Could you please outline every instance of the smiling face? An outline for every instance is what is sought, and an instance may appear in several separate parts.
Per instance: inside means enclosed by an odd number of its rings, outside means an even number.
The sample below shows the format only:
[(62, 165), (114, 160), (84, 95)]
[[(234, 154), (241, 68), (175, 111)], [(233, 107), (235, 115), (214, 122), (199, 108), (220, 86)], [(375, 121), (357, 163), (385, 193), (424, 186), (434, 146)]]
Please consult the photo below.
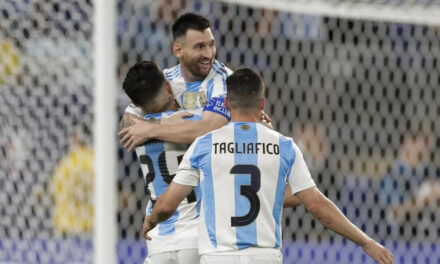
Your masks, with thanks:
[(176, 57), (178, 58), (181, 65), (182, 75), (186, 81), (190, 82), (203, 80), (208, 74), (213, 64), (216, 54), (215, 40), (210, 28), (201, 31), (189, 29), (184, 36), (178, 38), (173, 44), (173, 51)]

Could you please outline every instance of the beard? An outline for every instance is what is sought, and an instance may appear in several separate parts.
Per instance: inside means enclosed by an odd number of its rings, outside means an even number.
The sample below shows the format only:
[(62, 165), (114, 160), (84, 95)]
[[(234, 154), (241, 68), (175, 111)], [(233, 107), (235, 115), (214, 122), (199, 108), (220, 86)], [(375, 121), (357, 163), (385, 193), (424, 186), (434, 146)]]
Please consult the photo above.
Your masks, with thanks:
[(214, 59), (215, 58), (209, 59), (211, 60), (198, 58), (196, 59), (187, 59), (186, 57), (182, 57), (182, 59), (181, 64), (185, 66), (193, 76), (197, 77), (201, 79), (205, 78), (209, 73), (213, 65)]

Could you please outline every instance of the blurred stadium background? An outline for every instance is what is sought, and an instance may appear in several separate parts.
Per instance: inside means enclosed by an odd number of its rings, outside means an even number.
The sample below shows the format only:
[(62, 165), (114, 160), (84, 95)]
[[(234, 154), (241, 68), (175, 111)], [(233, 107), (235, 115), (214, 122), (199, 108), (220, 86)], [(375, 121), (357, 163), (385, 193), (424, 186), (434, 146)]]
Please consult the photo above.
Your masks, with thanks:
[[(120, 117), (128, 101), (120, 86), (128, 68), (136, 62), (145, 59), (154, 60), (164, 68), (175, 65), (177, 61), (171, 52), (171, 24), (178, 15), (190, 11), (206, 16), (211, 22), (217, 45), (217, 58), (232, 68), (249, 67), (261, 72), (267, 87), (267, 109), (277, 130), (294, 138), (303, 150), (314, 178), (323, 192), (359, 227), (393, 251), (396, 263), (440, 263), (440, 89), (440, 2), (436, 0), (289, 1), (285, 0), (234, 1), (118, 0), (117, 5), (117, 52), (118, 112)], [(93, 263), (93, 155), (92, 140), (94, 92), (93, 65), (93, 0), (64, 1), (48, 0), (0, 0), (0, 263)], [(283, 229), (284, 263), (374, 263), (358, 247), (327, 230), (301, 207), (284, 210)], [(147, 200), (143, 182), (134, 153), (128, 153), (119, 145), (118, 154), (117, 219), (118, 223), (117, 252), (119, 263), (141, 263), (146, 253), (145, 243), (140, 233), (144, 210)]]

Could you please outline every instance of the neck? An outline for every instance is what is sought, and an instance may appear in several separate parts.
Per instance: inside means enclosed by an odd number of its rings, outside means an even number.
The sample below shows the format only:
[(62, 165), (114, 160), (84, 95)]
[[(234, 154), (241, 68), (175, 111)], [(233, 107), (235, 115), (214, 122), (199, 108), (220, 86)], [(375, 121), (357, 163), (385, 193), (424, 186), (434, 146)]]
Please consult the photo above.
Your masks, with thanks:
[(193, 82), (205, 80), (203, 79), (207, 76), (204, 76), (202, 77), (193, 75), (181, 62), (181, 71), (183, 79), (187, 82)]
[(176, 100), (173, 100), (173, 101), (170, 106), (169, 106), (167, 110), (177, 111), (179, 110)]
[(255, 122), (259, 123), (260, 122), (260, 118), (261, 110), (259, 110), (254, 112), (244, 113), (237, 111), (232, 110), (231, 112), (230, 110), (231, 116), (231, 122)]

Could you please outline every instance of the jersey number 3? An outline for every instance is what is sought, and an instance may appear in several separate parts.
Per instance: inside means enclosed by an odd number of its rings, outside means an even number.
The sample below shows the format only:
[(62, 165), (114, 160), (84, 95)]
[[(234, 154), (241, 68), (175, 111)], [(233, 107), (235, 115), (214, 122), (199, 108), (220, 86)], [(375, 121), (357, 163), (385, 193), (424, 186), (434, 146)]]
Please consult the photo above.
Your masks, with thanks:
[(250, 181), (250, 185), (240, 185), (240, 194), (248, 199), (250, 203), (250, 208), (247, 214), (242, 216), (237, 216), (231, 217), (231, 226), (244, 226), (248, 225), (254, 221), (257, 217), (259, 213), (260, 207), (260, 201), (257, 194), (260, 188), (261, 182), (260, 183), (261, 178), (260, 171), (255, 165), (234, 165), (229, 173), (237, 175), (234, 177), (240, 177), (243, 175), (250, 175), (251, 179)]

